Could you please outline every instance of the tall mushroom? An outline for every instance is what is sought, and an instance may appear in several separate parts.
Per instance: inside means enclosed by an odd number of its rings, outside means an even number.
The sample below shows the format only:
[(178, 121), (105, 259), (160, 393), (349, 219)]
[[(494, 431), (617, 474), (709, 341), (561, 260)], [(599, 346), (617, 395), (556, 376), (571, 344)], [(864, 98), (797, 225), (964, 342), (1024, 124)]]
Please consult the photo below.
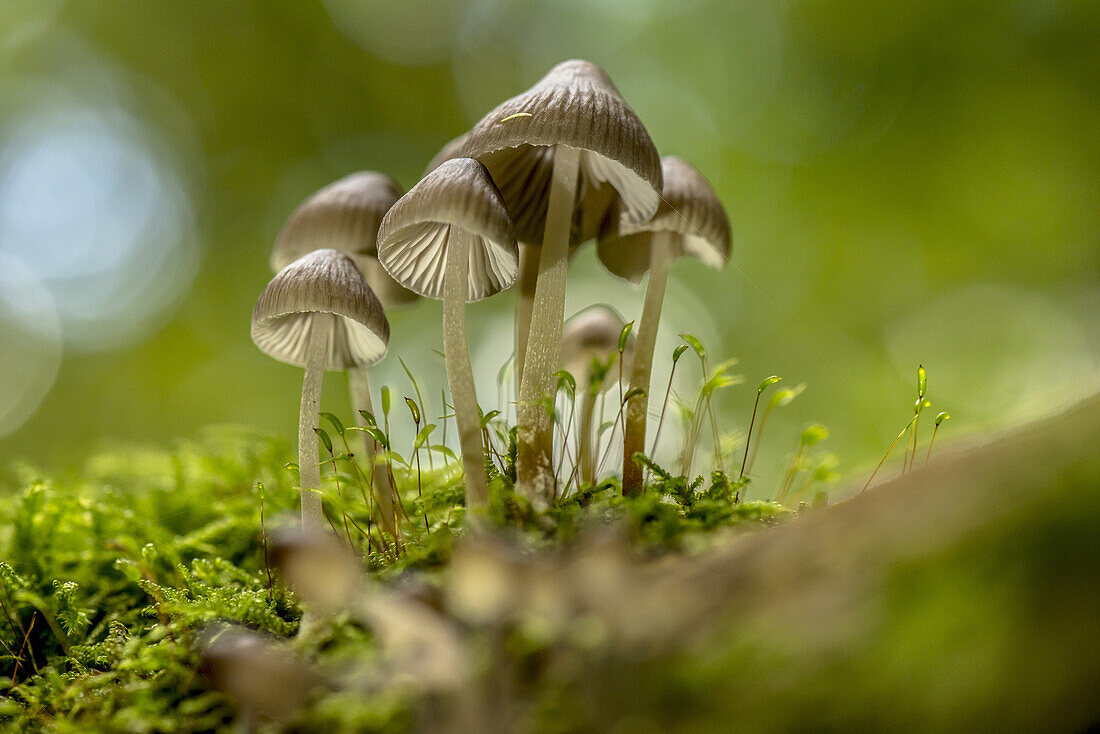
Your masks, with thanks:
[(731, 242), (729, 221), (721, 202), (706, 179), (691, 165), (676, 156), (667, 156), (661, 159), (664, 182), (661, 205), (652, 219), (642, 225), (627, 224), (616, 215), (619, 205), (612, 209), (597, 244), (598, 259), (615, 275), (638, 282), (648, 269), (649, 276), (630, 375), (629, 388), (641, 388), (646, 393), (630, 399), (626, 408), (624, 439), (623, 493), (641, 491), (642, 472), (632, 459), (635, 452), (644, 452), (650, 376), (654, 348), (669, 267), (673, 258), (686, 254), (695, 257), (712, 267), (721, 268), (729, 257)]
[(427, 175), (388, 211), (379, 230), (379, 260), (392, 277), (404, 286), (424, 296), (443, 300), (444, 353), (463, 461), (467, 507), (474, 511), (485, 507), (488, 500), (487, 480), (476, 396), (465, 327), (465, 304), (485, 298), (511, 286), (517, 274), (517, 253), (511, 222), (499, 193), (484, 166), (468, 158), (449, 159)]
[(252, 315), (251, 338), (261, 350), (279, 361), (305, 368), (300, 409), (298, 443), (303, 526), (318, 529), (324, 525), (321, 500), (318, 438), (315, 432), (318, 425), (318, 410), (324, 371), (363, 367), (379, 361), (386, 353), (390, 328), (380, 304), (349, 256), (332, 249), (322, 249), (309, 253), (282, 269), (267, 285), (257, 301)]
[[(583, 309), (564, 322), (562, 342), (562, 367), (573, 375), (582, 390), (581, 413), (577, 444), (577, 457), (582, 483), (592, 483), (595, 479), (595, 463), (593, 453), (592, 421), (598, 396), (616, 382), (617, 371), (611, 370), (598, 382), (594, 380), (593, 361), (608, 365), (618, 354), (619, 340), (625, 325), (621, 316), (612, 308), (603, 304), (596, 304)], [(624, 349), (622, 370), (627, 370), (631, 359), (634, 337), (631, 333)]]
[[(414, 302), (418, 296), (397, 284), (377, 262), (377, 230), (385, 213), (401, 196), (400, 186), (390, 177), (374, 171), (360, 171), (344, 177), (324, 187), (309, 197), (292, 213), (278, 235), (271, 256), (271, 266), (276, 273), (301, 256), (318, 249), (332, 248), (350, 256), (385, 309)], [(365, 463), (372, 468), (373, 493), (377, 499), (379, 520), (383, 529), (393, 537), (397, 537), (397, 521), (392, 488), (387, 471), (375, 472), (376, 441), (364, 432), (363, 437)], [(367, 367), (353, 367), (347, 372), (354, 417), (359, 426), (366, 425), (360, 410), (374, 413)]]
[[(519, 274), (517, 279), (514, 323), (515, 371), (516, 378), (515, 389), (518, 396), (523, 372), (539, 265), (539, 251), (544, 231), (538, 227), (532, 227), (527, 234), (534, 238), (532, 244), (519, 239)], [(608, 183), (584, 178), (578, 192), (570, 238), (570, 257), (579, 246), (597, 236), (602, 220), (616, 198), (615, 188)], [(553, 160), (551, 148), (541, 147), (534, 149), (533, 167), (513, 169), (501, 173), (506, 184), (513, 187), (526, 185), (534, 188), (547, 186)], [(432, 171), (444, 161), (461, 156), (469, 133), (464, 133), (446, 144), (427, 165), (425, 173)]]
[[(553, 372), (559, 365), (568, 251), (574, 230), (599, 218), (585, 215), (584, 194), (609, 184), (623, 200), (622, 216), (633, 223), (645, 222), (657, 209), (661, 177), (658, 153), (641, 122), (603, 70), (590, 62), (573, 60), (560, 63), (532, 88), (492, 109), (468, 134), (463, 154), (481, 160), (499, 186), (521, 242), (541, 246), (527, 347), (524, 354), (519, 403), (517, 487), (539, 506), (547, 505), (555, 493), (552, 459), (552, 425), (541, 400), (553, 391)], [(607, 204), (605, 195), (597, 198)]]

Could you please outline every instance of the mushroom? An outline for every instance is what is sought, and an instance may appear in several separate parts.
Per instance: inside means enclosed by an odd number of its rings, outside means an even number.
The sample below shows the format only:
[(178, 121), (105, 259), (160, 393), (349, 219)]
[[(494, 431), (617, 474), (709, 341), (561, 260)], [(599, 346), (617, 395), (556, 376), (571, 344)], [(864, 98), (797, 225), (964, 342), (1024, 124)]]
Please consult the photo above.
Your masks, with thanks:
[(642, 472), (632, 459), (634, 453), (644, 451), (649, 385), (653, 353), (669, 267), (673, 258), (686, 254), (695, 257), (712, 267), (721, 268), (729, 257), (731, 242), (729, 221), (721, 202), (706, 179), (692, 166), (677, 156), (667, 156), (661, 159), (664, 182), (661, 205), (652, 219), (640, 226), (626, 223), (617, 215), (620, 204), (612, 209), (597, 244), (598, 257), (611, 273), (637, 283), (648, 269), (649, 277), (630, 374), (629, 388), (646, 391), (628, 401), (625, 420), (623, 483), (624, 494), (641, 491)]
[[(387, 175), (372, 171), (360, 171), (344, 177), (324, 187), (305, 200), (291, 215), (279, 233), (271, 257), (272, 269), (277, 272), (301, 256), (318, 249), (329, 248), (346, 253), (354, 261), (367, 283), (385, 309), (414, 302), (418, 296), (397, 284), (377, 262), (377, 229), (384, 215), (402, 193), (398, 184)], [(371, 436), (363, 433), (365, 463), (373, 469), (371, 474), (381, 527), (392, 537), (397, 538), (397, 521), (392, 488), (387, 471), (374, 472), (377, 444)], [(369, 377), (366, 366), (348, 369), (348, 385), (356, 424), (362, 427), (367, 423), (360, 411), (373, 413)]]
[(253, 730), (257, 718), (284, 722), (294, 717), (305, 704), (312, 691), (322, 684), (321, 677), (285, 645), (267, 636), (239, 626), (209, 626), (200, 635), (200, 670), (214, 688), (232, 698), (238, 707), (247, 731)]
[(541, 246), (528, 342), (524, 351), (519, 404), (517, 487), (539, 506), (549, 503), (555, 491), (552, 463), (552, 426), (541, 400), (553, 391), (553, 373), (559, 363), (564, 305), (567, 258), (570, 240), (584, 236), (583, 226), (593, 227), (602, 216), (587, 211), (586, 194), (599, 191), (596, 201), (610, 204), (608, 185), (623, 201), (622, 215), (633, 223), (645, 222), (657, 209), (661, 177), (658, 153), (641, 122), (603, 70), (590, 62), (573, 60), (560, 63), (532, 88), (492, 109), (467, 135), (463, 154), (482, 161), (499, 187), (521, 242)]
[(481, 300), (512, 285), (517, 275), (517, 252), (511, 222), (499, 193), (484, 166), (468, 158), (450, 159), (428, 174), (390, 209), (379, 228), (379, 260), (392, 277), (404, 286), (424, 296), (443, 300), (444, 353), (463, 460), (466, 506), (472, 510), (484, 509), (488, 501), (487, 479), (477, 403), (465, 327), (465, 303)]
[(318, 409), (324, 370), (343, 370), (370, 365), (380, 360), (386, 353), (390, 328), (380, 304), (349, 256), (332, 249), (322, 249), (309, 253), (282, 269), (267, 285), (257, 301), (252, 315), (251, 338), (261, 350), (279, 361), (305, 368), (299, 418), (299, 463), (303, 526), (320, 529), (324, 523), (321, 500), (318, 437)]
[[(578, 312), (564, 323), (562, 341), (562, 367), (571, 373), (583, 389), (577, 445), (579, 467), (582, 483), (592, 483), (595, 479), (595, 464), (593, 460), (592, 422), (597, 397), (616, 382), (610, 370), (598, 383), (594, 381), (593, 363), (609, 364), (612, 359), (618, 357), (619, 340), (625, 324), (621, 316), (609, 306), (597, 303)], [(632, 333), (628, 338), (624, 352), (622, 370), (629, 364), (634, 338)]]

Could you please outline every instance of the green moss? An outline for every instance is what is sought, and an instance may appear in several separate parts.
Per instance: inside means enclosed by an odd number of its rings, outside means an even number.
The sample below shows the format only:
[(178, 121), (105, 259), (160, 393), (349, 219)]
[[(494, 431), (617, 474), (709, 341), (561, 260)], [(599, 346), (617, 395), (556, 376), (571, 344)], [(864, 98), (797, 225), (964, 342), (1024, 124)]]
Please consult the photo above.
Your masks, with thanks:
[[(264, 531), (295, 522), (295, 472), (285, 466), (291, 457), (287, 444), (241, 429), (212, 429), (167, 451), (135, 446), (91, 457), (77, 479), (46, 479), (23, 467), (21, 484), (0, 493), (0, 600), (5, 605), (0, 620), (0, 726), (9, 731), (194, 731), (227, 728), (233, 720), (234, 708), (197, 673), (197, 633), (212, 623), (233, 622), (285, 639), (295, 635), (300, 614), (293, 598), (265, 566)], [(774, 520), (788, 511), (767, 503), (737, 504), (731, 483), (716, 473), (709, 484), (661, 476), (643, 496), (623, 498), (615, 480), (583, 490), (541, 517), (512, 491), (510, 467), (492, 473), (492, 520), (530, 548), (566, 547), (595, 525), (623, 526), (632, 540), (644, 552), (666, 552), (685, 547), (685, 539), (726, 526)], [(455, 465), (395, 473), (407, 514), (403, 552), (396, 558), (368, 545), (364, 532), (375, 535), (356, 468), (344, 459), (329, 465), (325, 504), (338, 534), (362, 556), (366, 567), (382, 581), (415, 572), (431, 574), (446, 566), (463, 524), (461, 473)], [(410, 701), (390, 693), (368, 696), (334, 693), (313, 703), (310, 724), (319, 728), (371, 731), (404, 731), (410, 726)], [(370, 634), (346, 619), (332, 626), (304, 652), (323, 666), (374, 655)]]

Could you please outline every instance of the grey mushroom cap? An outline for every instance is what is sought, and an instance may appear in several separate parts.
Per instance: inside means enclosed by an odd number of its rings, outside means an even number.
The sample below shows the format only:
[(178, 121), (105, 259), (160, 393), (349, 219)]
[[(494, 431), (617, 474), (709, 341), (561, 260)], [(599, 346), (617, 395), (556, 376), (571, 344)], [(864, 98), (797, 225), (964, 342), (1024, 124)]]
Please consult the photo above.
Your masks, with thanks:
[(293, 212), (278, 235), (271, 257), (271, 268), (277, 272), (304, 255), (317, 249), (335, 249), (356, 257), (375, 255), (378, 226), (386, 212), (402, 195), (401, 189), (393, 179), (383, 174), (371, 171), (361, 171), (344, 177), (321, 189), (311, 196)]
[(621, 214), (634, 223), (647, 221), (657, 209), (662, 181), (658, 152), (640, 120), (601, 68), (587, 61), (574, 60), (560, 63), (526, 92), (506, 101), (487, 114), (467, 135), (463, 154), (480, 160), (487, 167), (502, 194), (514, 221), (517, 238), (527, 243), (541, 244), (549, 195), (554, 146), (568, 146), (582, 151), (571, 241), (576, 245), (593, 237), (616, 192), (624, 203)]
[(427, 175), (392, 207), (383, 220), (379, 233), (379, 261), (389, 274), (401, 285), (426, 297), (442, 299), (447, 246), (454, 228), (470, 235), (467, 302), (480, 300), (511, 286), (518, 273), (518, 251), (509, 217), (498, 190), (484, 167), (470, 158), (457, 158), (446, 161)]
[(679, 157), (667, 156), (662, 159), (664, 179), (661, 204), (653, 217), (646, 223), (639, 225), (627, 224), (616, 215), (618, 204), (609, 213), (597, 243), (597, 254), (604, 266), (615, 275), (635, 283), (649, 270), (652, 235), (656, 232), (672, 232), (671, 242), (673, 258), (685, 255), (696, 257), (708, 266), (720, 269), (725, 265), (731, 250), (730, 224), (725, 210), (710, 184), (697, 169)]
[[(564, 322), (562, 338), (562, 367), (578, 379), (589, 369), (594, 358), (604, 363), (610, 355), (617, 354), (619, 337), (625, 325), (623, 318), (616, 310), (605, 304), (595, 304), (578, 312)], [(624, 357), (628, 362), (633, 350), (634, 336), (632, 332), (628, 337)]]
[(425, 176), (433, 171), (437, 168), (444, 162), (456, 158), (463, 157), (462, 152), (465, 145), (468, 133), (464, 133), (445, 144), (434, 157), (430, 160), (423, 173)]
[(310, 253), (288, 265), (272, 278), (257, 301), (252, 315), (251, 338), (263, 352), (280, 361), (297, 366), (305, 366), (312, 327), (317, 313), (330, 313), (340, 318), (330, 319), (325, 370), (341, 370), (373, 364), (385, 356), (389, 337), (389, 325), (380, 302), (365, 281), (352, 260), (345, 254), (332, 249), (322, 249)]

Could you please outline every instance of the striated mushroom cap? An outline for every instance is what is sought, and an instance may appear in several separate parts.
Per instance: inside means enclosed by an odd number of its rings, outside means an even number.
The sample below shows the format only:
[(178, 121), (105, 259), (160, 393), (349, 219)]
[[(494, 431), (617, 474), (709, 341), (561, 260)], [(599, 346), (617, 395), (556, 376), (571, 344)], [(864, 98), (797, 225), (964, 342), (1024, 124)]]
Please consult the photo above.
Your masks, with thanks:
[(520, 241), (541, 245), (549, 196), (554, 145), (570, 146), (582, 151), (571, 241), (574, 245), (595, 237), (600, 222), (618, 194), (624, 202), (622, 214), (633, 223), (645, 222), (656, 210), (662, 181), (658, 152), (640, 120), (601, 68), (587, 61), (576, 60), (559, 63), (529, 90), (508, 100), (487, 114), (467, 135), (463, 154), (483, 162), (500, 189)]
[(414, 302), (419, 296), (399, 287), (376, 262), (377, 230), (386, 212), (403, 194), (398, 184), (387, 175), (372, 171), (360, 171), (340, 179), (314, 193), (293, 212), (279, 233), (271, 257), (271, 268), (277, 272), (304, 255), (318, 249), (334, 249), (349, 254), (385, 308)]
[(518, 251), (509, 217), (499, 193), (488, 173), (480, 163), (467, 157), (447, 160), (427, 175), (392, 207), (383, 220), (379, 233), (379, 260), (388, 273), (401, 285), (426, 297), (442, 299), (447, 245), (456, 230), (470, 237), (467, 302), (480, 300), (511, 286), (518, 272)]
[(649, 269), (652, 234), (656, 232), (673, 232), (671, 241), (674, 258), (684, 255), (696, 257), (709, 266), (721, 269), (728, 259), (731, 249), (730, 224), (724, 208), (710, 184), (697, 169), (679, 157), (667, 156), (662, 159), (664, 182), (661, 204), (652, 219), (640, 225), (626, 224), (616, 214), (621, 204), (616, 204), (607, 218), (597, 244), (597, 256), (611, 273), (637, 283)]
[(311, 252), (282, 269), (267, 285), (257, 301), (252, 315), (251, 338), (263, 352), (280, 361), (297, 366), (305, 366), (311, 327), (316, 313), (330, 313), (339, 317), (331, 321), (325, 369), (342, 370), (357, 366), (367, 366), (380, 360), (386, 353), (389, 335), (389, 326), (381, 304), (348, 255), (332, 249), (323, 249)]
[(277, 272), (304, 255), (318, 249), (334, 249), (353, 256), (372, 255), (376, 253), (376, 240), (378, 227), (385, 213), (401, 196), (401, 189), (391, 177), (372, 171), (361, 171), (342, 178), (324, 187), (305, 200), (290, 216), (277, 237), (271, 256), (271, 268)]

